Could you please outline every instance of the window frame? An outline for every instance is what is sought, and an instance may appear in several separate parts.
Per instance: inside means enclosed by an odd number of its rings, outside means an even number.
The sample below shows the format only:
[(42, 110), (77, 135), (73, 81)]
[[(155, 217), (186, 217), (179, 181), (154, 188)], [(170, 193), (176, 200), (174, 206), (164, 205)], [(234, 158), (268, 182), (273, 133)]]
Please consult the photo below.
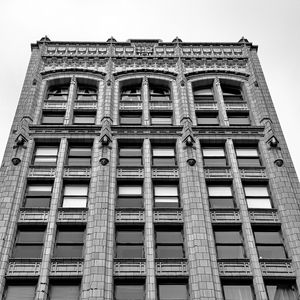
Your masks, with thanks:
[[(132, 208), (136, 208), (143, 209), (144, 207), (143, 189), (143, 185), (142, 183), (138, 184), (134, 183), (124, 183), (120, 182), (117, 186), (117, 192), (116, 207), (117, 209)], [(138, 187), (141, 189), (141, 193), (139, 194), (120, 194), (120, 187)], [(133, 199), (131, 198), (136, 198), (140, 204), (141, 205), (135, 206), (125, 206), (119, 204), (121, 204), (127, 199)]]
[[(193, 88), (193, 95), (194, 103), (209, 102), (209, 103), (214, 102), (216, 102), (214, 95), (213, 85), (211, 84), (209, 85), (201, 86)], [(210, 90), (210, 93), (202, 93), (199, 95), (197, 95), (197, 92), (202, 90), (203, 91)]]
[[(52, 197), (53, 186), (53, 182), (28, 182), (26, 188), (24, 199), (22, 207), (26, 209), (29, 208), (50, 208), (51, 201)], [(48, 206), (27, 206), (27, 204), (28, 198), (37, 199), (48, 199), (49, 203)], [(45, 191), (33, 191), (35, 192), (30, 191), (30, 187), (33, 187), (31, 186), (40, 187), (51, 187), (51, 189), (49, 192)]]
[[(88, 101), (97, 102), (98, 95), (98, 91), (97, 87), (89, 86), (91, 85), (86, 85), (78, 84), (76, 92), (76, 98), (75, 100), (76, 102), (81, 101)], [(79, 91), (84, 89), (82, 88), (85, 87), (85, 90), (95, 91), (92, 93)], [(84, 98), (82, 99), (77, 99), (81, 97), (82, 97)], [(86, 99), (84, 99), (85, 97), (86, 97)], [(88, 97), (85, 96), (90, 96)]]
[[(208, 197), (210, 208), (211, 209), (221, 210), (226, 209), (232, 209), (230, 210), (236, 209), (236, 205), (233, 187), (231, 182), (212, 182), (207, 184), (207, 189)], [(229, 188), (231, 192), (231, 196), (224, 195), (211, 195), (210, 188)], [(230, 201), (232, 205), (230, 206), (225, 205), (224, 207), (222, 206), (219, 207), (214, 205), (217, 205), (212, 203), (215, 201), (217, 201), (218, 200), (222, 202), (228, 201), (228, 204)]]
[[(159, 279), (157, 282), (157, 299), (160, 300), (171, 300), (175, 299), (175, 300), (180, 298), (174, 298), (174, 295), (169, 295), (166, 299), (166, 295), (161, 295), (161, 291), (160, 287), (163, 286), (184, 286), (185, 288), (186, 295), (185, 298), (181, 298), (179, 299), (181, 300), (188, 300), (190, 295), (189, 294), (189, 286), (187, 281), (183, 278), (175, 278), (173, 279)], [(175, 293), (177, 293), (176, 290)]]
[[(46, 101), (49, 102), (67, 102), (68, 100), (69, 92), (70, 90), (69, 85), (55, 85), (48, 87), (48, 89), (46, 95)], [(62, 97), (61, 99), (57, 98), (58, 99), (49, 99), (49, 96), (58, 96)], [(51, 92), (51, 90), (56, 90), (54, 89), (59, 90), (62, 92)], [(64, 89), (68, 90), (64, 92), (61, 91)]]
[[(239, 168), (258, 168), (262, 167), (262, 163), (258, 147), (252, 146), (254, 147), (248, 146), (250, 147), (243, 147), (235, 146), (235, 151), (236, 157), (238, 164)], [(241, 152), (239, 154), (239, 151), (241, 151), (245, 150), (251, 150), (249, 151), (255, 150), (257, 154), (258, 155), (241, 155)], [(250, 161), (250, 163), (247, 163), (246, 159)], [(246, 161), (245, 162), (241, 162), (242, 159)], [(255, 161), (257, 162), (253, 164), (253, 161)], [(251, 163), (252, 160), (252, 165)]]
[[(204, 146), (202, 147), (202, 151), (204, 167), (210, 167), (208, 168), (217, 167), (227, 167), (228, 165), (225, 148), (224, 146), (215, 146), (217, 147), (209, 146)], [(205, 152), (211, 150), (221, 150), (223, 151), (223, 155), (206, 155)], [(217, 163), (215, 164), (206, 162), (206, 160), (219, 160), (223, 162), (219, 164)]]
[[(159, 183), (155, 183), (154, 181), (153, 186), (153, 192), (154, 208), (160, 209), (162, 208), (166, 208), (170, 209), (175, 208), (179, 208), (181, 207), (180, 198), (179, 184), (177, 183), (165, 183), (167, 184)], [(177, 196), (169, 195), (157, 195), (156, 190), (156, 188), (163, 188), (161, 187), (171, 188), (169, 187), (176, 188), (177, 194)], [(163, 204), (166, 202), (161, 201), (164, 203), (161, 205), (157, 205), (157, 198), (167, 199), (168, 198), (176, 199), (176, 205), (171, 205), (171, 206)], [(173, 203), (172, 201), (169, 202)]]
[[(122, 125), (126, 126), (129, 125), (129, 126), (136, 125), (142, 125), (142, 112), (138, 113), (132, 113), (120, 112), (119, 117), (119, 124)], [(128, 122), (127, 120), (124, 124), (124, 119), (129, 120), (137, 120), (133, 122), (134, 121)]]
[[(269, 300), (273, 300), (278, 299), (276, 294), (276, 290), (281, 287), (282, 288), (283, 286), (286, 290), (288, 286), (288, 290), (293, 291), (294, 296), (295, 296), (294, 300), (298, 300), (299, 295), (296, 283), (293, 281), (288, 280), (274, 281), (267, 280), (265, 283), (265, 286), (267, 294)], [(274, 295), (275, 298), (271, 297), (270, 292), (271, 292), (269, 288), (267, 287), (276, 287), (276, 289)], [(289, 296), (288, 300), (292, 299)], [(284, 300), (283, 298), (282, 300)]]
[[(37, 282), (30, 280), (27, 279), (23, 280), (24, 279), (20, 280), (19, 279), (17, 280), (9, 280), (6, 282), (4, 291), (3, 296), (3, 300), (16, 300), (15, 295), (12, 295), (15, 297), (11, 298), (8, 298), (8, 291), (9, 287), (32, 287), (33, 293), (33, 297), (35, 297), (37, 286)], [(35, 299), (30, 296), (30, 298), (27, 297), (28, 295), (24, 295), (26, 294), (23, 292), (19, 292), (18, 295), (21, 295), (23, 300), (30, 300)], [(26, 296), (26, 298), (24, 298), (25, 296)]]
[(169, 126), (173, 125), (173, 116), (171, 112), (150, 112), (150, 115), (151, 125), (160, 126), (164, 126), (169, 125)]
[[(87, 167), (91, 167), (92, 159), (92, 146), (82, 145), (74, 145), (70, 144), (68, 148), (67, 159), (67, 164), (65, 165), (72, 167), (79, 167), (83, 166)], [(85, 149), (90, 150), (90, 154), (88, 155), (75, 155), (71, 154), (71, 151), (75, 149)], [(89, 161), (87, 164), (77, 163), (76, 162), (76, 158), (79, 162), (81, 158), (89, 159)], [(70, 165), (70, 158), (74, 160), (74, 162), (73, 161)], [(73, 163), (75, 162), (75, 164)]]
[[(157, 146), (152, 146), (151, 152), (152, 162), (152, 167), (177, 167), (176, 152), (175, 146), (161, 146), (163, 147)], [(172, 150), (174, 154), (172, 155), (158, 155), (153, 152), (158, 151), (160, 150), (164, 151), (165, 150)], [(170, 163), (163, 163), (165, 162), (163, 161), (167, 159), (172, 159), (173, 161), (173, 162), (170, 166)], [(155, 163), (155, 161), (161, 162), (159, 164)]]
[[(266, 184), (248, 184), (244, 183), (243, 186), (244, 194), (248, 209), (252, 210), (261, 209), (267, 210), (272, 209), (273, 209), (273, 205), (272, 198), (270, 194), (270, 190), (268, 185)], [(266, 190), (268, 195), (266, 196), (263, 195), (259, 196), (249, 196), (246, 191), (248, 187), (256, 188), (260, 188), (264, 187)], [(250, 200), (253, 199), (254, 199), (262, 201), (268, 201), (269, 207), (250, 207), (249, 204), (248, 200), (252, 201)]]
[[(248, 113), (231, 113), (227, 112), (227, 119), (228, 117), (229, 126), (251, 126), (251, 121), (250, 114)], [(247, 122), (242, 121), (240, 122), (234, 121), (232, 124), (232, 120), (239, 120), (237, 119), (243, 120), (247, 120)]]
[[(79, 208), (83, 209), (87, 208), (88, 204), (89, 188), (89, 183), (87, 182), (77, 182), (79, 183), (70, 182), (66, 181), (68, 182), (64, 182), (63, 186), (62, 195), (61, 208), (67, 208), (67, 209), (71, 208), (75, 208), (79, 209)], [(86, 187), (87, 189), (86, 195), (80, 195), (76, 194), (66, 195), (65, 193), (66, 189), (66, 185), (68, 188), (69, 186), (78, 187)], [(64, 203), (67, 198), (76, 199), (85, 198), (85, 206), (64, 206)]]
[[(126, 298), (121, 298), (117, 297), (117, 291), (116, 287), (123, 286), (134, 286), (139, 287), (143, 290), (142, 294), (140, 298), (136, 298), (136, 295), (133, 296), (135, 296), (134, 300), (144, 300), (146, 295), (145, 284), (145, 280), (140, 278), (137, 278), (133, 279), (129, 278), (127, 279), (115, 279), (114, 282), (113, 294), (114, 294), (113, 299), (116, 300), (125, 300)], [(132, 295), (130, 295), (131, 298), (127, 298), (128, 299), (132, 299), (132, 297)], [(122, 290), (121, 293), (122, 294), (123, 294)]]
[[(224, 84), (221, 83), (221, 87), (223, 98), (225, 103), (230, 103), (235, 102), (233, 103), (240, 102), (245, 102), (242, 91), (241, 87), (236, 86), (232, 86)], [(226, 89), (229, 90), (232, 90), (232, 93), (231, 93), (228, 91), (226, 93)], [(233, 91), (237, 91), (235, 94)]]
[[(171, 100), (171, 89), (168, 87), (161, 86), (149, 83), (149, 101), (154, 102), (158, 102), (165, 101), (170, 102)], [(162, 91), (161, 93), (157, 92), (155, 92), (155, 89), (159, 90), (160, 88)]]
[[(49, 111), (44, 111), (42, 112), (41, 125), (62, 125), (64, 124), (65, 116), (65, 111), (63, 112), (57, 111), (59, 112)], [(50, 118), (54, 120), (56, 119), (54, 118), (58, 118), (59, 122), (52, 122), (54, 121), (48, 122), (50, 121), (46, 122), (44, 120), (45, 117)]]
[[(35, 166), (56, 166), (57, 164), (58, 155), (59, 151), (59, 146), (54, 146), (56, 145), (51, 146), (41, 145), (36, 145), (34, 151), (32, 159), (32, 165)], [(40, 149), (56, 149), (56, 155), (50, 155), (36, 154), (38, 153)], [(56, 161), (54, 163), (54, 161), (49, 163), (46, 162), (36, 163), (36, 158), (51, 158)]]
[[(197, 125), (198, 126), (220, 126), (220, 123), (219, 116), (218, 112), (214, 113), (213, 112), (210, 112), (206, 113), (196, 113)], [(200, 122), (199, 119), (206, 120), (208, 121), (206, 121)], [(214, 122), (213, 122), (209, 120), (214, 120)]]
[[(129, 146), (121, 145), (120, 145), (118, 149), (118, 167), (142, 167), (143, 165), (143, 149), (142, 145), (140, 146), (135, 146), (127, 145)], [(138, 155), (122, 155), (121, 152), (124, 151), (128, 150), (131, 149), (135, 149), (140, 151), (140, 154)], [(135, 164), (135, 163), (127, 165), (123, 165), (123, 163), (119, 163), (123, 160), (127, 161), (126, 160), (126, 159), (130, 160), (131, 159), (140, 159), (140, 164)]]
[(222, 284), (222, 291), (224, 299), (225, 300), (239, 300), (242, 298), (238, 294), (236, 298), (232, 298), (228, 299), (226, 297), (226, 293), (224, 287), (230, 286), (239, 287), (237, 286), (245, 287), (249, 287), (250, 292), (251, 296), (251, 299), (245, 299), (244, 297), (244, 300), (254, 300), (256, 299), (254, 289), (252, 282), (251, 283), (247, 281), (246, 282), (242, 282), (236, 281), (238, 282), (226, 282)]
[[(96, 112), (87, 112), (75, 111), (73, 114), (73, 125), (95, 125), (96, 119)], [(83, 120), (86, 118), (86, 120), (89, 120), (90, 118), (90, 121), (78, 122), (78, 120), (76, 119)]]
[[(133, 85), (122, 87), (120, 93), (120, 102), (131, 101), (135, 101), (140, 102), (142, 99), (142, 86), (137, 84), (138, 85)], [(124, 90), (130, 91), (128, 92), (124, 92)], [(133, 89), (135, 89), (135, 92), (133, 92)]]

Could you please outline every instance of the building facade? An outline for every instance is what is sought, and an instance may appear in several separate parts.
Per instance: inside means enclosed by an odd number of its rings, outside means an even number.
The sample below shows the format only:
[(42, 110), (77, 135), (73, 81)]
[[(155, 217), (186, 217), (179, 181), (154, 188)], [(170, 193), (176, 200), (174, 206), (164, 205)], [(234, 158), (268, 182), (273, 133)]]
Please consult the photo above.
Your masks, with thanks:
[(33, 45), (31, 58), (1, 168), (0, 237), (1, 264), (0, 269), (0, 293), (5, 300), (20, 299), (56, 300), (60, 299), (151, 300), (294, 300), (299, 299), (300, 281), (300, 227), (299, 184), (262, 71), (257, 54), (257, 47), (243, 38), (238, 43), (186, 43), (177, 38), (172, 42), (157, 40), (131, 40), (119, 42), (112, 38), (105, 42), (54, 42), (45, 37)]

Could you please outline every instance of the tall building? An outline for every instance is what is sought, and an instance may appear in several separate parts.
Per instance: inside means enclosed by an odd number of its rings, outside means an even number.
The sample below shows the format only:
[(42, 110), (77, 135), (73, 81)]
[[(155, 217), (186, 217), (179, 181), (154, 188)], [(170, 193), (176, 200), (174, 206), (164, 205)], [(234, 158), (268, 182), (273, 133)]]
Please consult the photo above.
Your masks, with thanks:
[(0, 295), (6, 300), (72, 300), (76, 299), (113, 300), (299, 300), (300, 280), (300, 235), (299, 184), (262, 71), (257, 54), (257, 47), (244, 38), (236, 43), (186, 43), (177, 38), (171, 42), (138, 39), (119, 42), (112, 38), (105, 42), (54, 42), (45, 37), (31, 46), (31, 58), (1, 168), (0, 237), (1, 264), (0, 269)]

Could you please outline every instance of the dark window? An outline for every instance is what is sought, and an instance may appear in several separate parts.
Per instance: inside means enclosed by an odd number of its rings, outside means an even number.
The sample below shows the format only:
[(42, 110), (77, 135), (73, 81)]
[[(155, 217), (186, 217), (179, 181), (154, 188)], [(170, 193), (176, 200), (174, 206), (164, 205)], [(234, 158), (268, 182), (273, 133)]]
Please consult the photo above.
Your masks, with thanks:
[(80, 298), (80, 284), (74, 284), (62, 282), (63, 283), (51, 284), (50, 286), (49, 291), (50, 299), (48, 300), (79, 300)]
[(58, 148), (57, 146), (37, 146), (35, 150), (34, 156), (33, 159), (33, 164), (37, 166), (38, 165), (48, 165), (55, 166), (57, 162)]
[(51, 197), (52, 193), (52, 184), (28, 184), (26, 192), (25, 199), (24, 207), (29, 208), (33, 208), (42, 207), (49, 208), (50, 206)]
[(227, 163), (224, 148), (222, 147), (205, 147), (202, 149), (203, 153), (204, 165), (206, 167), (223, 167), (227, 165)]
[(267, 231), (261, 231), (255, 230), (254, 233), (258, 255), (260, 259), (286, 259), (286, 253), (284, 247), (282, 238), (281, 233), (279, 230), (275, 231), (276, 230), (272, 231), (271, 230)]
[(125, 147), (125, 146), (119, 148), (119, 166), (142, 166), (142, 151), (141, 147), (129, 147), (131, 146)]
[(219, 125), (218, 114), (211, 113), (208, 113), (204, 114), (197, 114), (197, 124), (199, 125), (212, 126)]
[(221, 84), (221, 88), (222, 88), (224, 102), (234, 102), (243, 101), (242, 92), (241, 94), (241, 89), (238, 87), (228, 86)]
[(248, 208), (253, 209), (271, 209), (272, 205), (269, 193), (267, 186), (261, 185), (262, 186), (254, 185), (246, 185), (245, 187), (244, 185), (244, 190), (248, 207)]
[(118, 188), (118, 197), (116, 205), (117, 208), (128, 208), (132, 207), (141, 208), (143, 207), (143, 205), (142, 186), (140, 185), (119, 185)]
[(170, 89), (166, 87), (151, 85), (151, 83), (149, 88), (150, 90), (150, 101), (170, 101)]
[(173, 282), (175, 283), (159, 283), (158, 286), (158, 299), (161, 300), (185, 300), (189, 299), (188, 288), (187, 284), (182, 283), (178, 282), (179, 283)]
[(176, 166), (176, 164), (175, 151), (173, 147), (160, 147), (154, 147), (152, 151), (152, 162), (153, 166), (157, 167), (162, 166)]
[(93, 87), (81, 85), (78, 85), (77, 94), (77, 101), (96, 101), (97, 99), (97, 89)]
[(62, 207), (67, 208), (85, 208), (87, 204), (88, 192), (88, 185), (80, 184), (67, 184), (64, 186), (64, 190)]
[(3, 299), (6, 300), (20, 300), (18, 299), (27, 300), (32, 300), (36, 297), (35, 296), (36, 285), (30, 284), (32, 283), (28, 283), (24, 282), (26, 283), (15, 283), (7, 284), (4, 295)]
[(70, 146), (69, 149), (67, 165), (70, 166), (90, 166), (91, 164), (91, 151), (92, 153), (91, 147), (90, 147)]
[(76, 226), (72, 226), (72, 228), (60, 228), (57, 230), (56, 243), (54, 253), (54, 257), (61, 258), (81, 258), (83, 254), (84, 236), (84, 228), (76, 228)]
[(228, 115), (229, 125), (237, 125), (241, 126), (246, 125), (250, 125), (250, 119), (248, 114), (229, 114), (228, 112), (227, 117)]
[(55, 86), (49, 88), (47, 94), (47, 100), (50, 101), (67, 101), (68, 98), (69, 88), (68, 86)]
[(202, 102), (210, 101), (208, 102), (214, 101), (213, 87), (210, 84), (209, 86), (205, 86), (194, 89), (193, 93), (194, 95), (194, 101), (197, 102)]
[(45, 113), (44, 111), (42, 118), (42, 124), (46, 124), (44, 125), (50, 124), (48, 125), (55, 124), (60, 125), (64, 123), (64, 119), (65, 113)]
[(183, 234), (181, 229), (167, 228), (169, 229), (160, 229), (156, 230), (156, 257), (165, 259), (170, 258), (185, 258), (184, 247)]
[(230, 185), (226, 185), (222, 184), (224, 185), (212, 185), (208, 186), (208, 191), (210, 206), (213, 209), (224, 209), (231, 208), (231, 209), (235, 208), (234, 201), (232, 193), (232, 190)]
[(41, 258), (44, 239), (44, 231), (46, 231), (42, 228), (38, 229), (35, 227), (31, 227), (27, 228), (19, 228), (17, 234), (12, 256), (14, 258)]
[(142, 115), (140, 114), (120, 113), (120, 124), (123, 125), (141, 125), (142, 121)]
[(296, 284), (292, 284), (288, 282), (283, 282), (279, 283), (270, 283), (266, 284), (266, 288), (269, 300), (298, 300), (299, 298), (298, 292), (297, 289)]
[(87, 124), (95, 124), (95, 112), (94, 114), (90, 114), (84, 113), (86, 114), (80, 113), (74, 113), (73, 124), (79, 125), (80, 124), (84, 125)]
[(116, 232), (116, 258), (143, 258), (144, 256), (144, 239), (143, 232), (142, 230), (118, 229)]
[(172, 114), (168, 113), (151, 113), (151, 124), (154, 125), (172, 125)]
[(243, 245), (243, 241), (241, 232), (238, 230), (214, 230), (216, 246), (217, 251), (217, 255), (219, 259), (241, 259), (245, 258), (245, 253)]
[(236, 148), (236, 154), (238, 162), (239, 167), (260, 167), (261, 165), (257, 148)]
[(162, 207), (179, 207), (178, 185), (159, 185), (155, 184), (154, 187), (154, 203), (155, 207), (159, 208)]
[(134, 282), (129, 281), (127, 282), (115, 283), (114, 288), (114, 300), (144, 300), (145, 298), (145, 288), (144, 284), (136, 282), (139, 280), (135, 280)]
[(242, 300), (240, 299), (247, 300), (253, 300), (255, 299), (252, 286), (250, 285), (234, 285), (230, 284), (232, 285), (223, 285), (224, 300)]
[(121, 101), (141, 101), (141, 86), (131, 86), (127, 87), (124, 87), (121, 92)]

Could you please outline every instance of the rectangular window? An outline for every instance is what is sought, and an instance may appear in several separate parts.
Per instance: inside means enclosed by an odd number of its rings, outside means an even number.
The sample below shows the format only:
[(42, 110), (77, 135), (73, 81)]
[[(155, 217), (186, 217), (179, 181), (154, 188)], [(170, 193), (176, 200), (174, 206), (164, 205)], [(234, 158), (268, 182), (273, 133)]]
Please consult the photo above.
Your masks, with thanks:
[(272, 230), (266, 231), (261, 231), (255, 230), (254, 233), (256, 244), (258, 255), (260, 259), (285, 259), (287, 258), (282, 238), (281, 233), (279, 230), (275, 231), (270, 231)]
[(167, 87), (160, 86), (156, 86), (150, 83), (150, 88), (149, 86), (150, 94), (150, 101), (170, 101), (170, 89)]
[(167, 207), (179, 207), (178, 185), (155, 185), (154, 188), (154, 204), (156, 208)]
[(121, 92), (121, 101), (141, 101), (141, 86), (131, 86), (127, 87), (124, 87)]
[(91, 154), (92, 152), (91, 147), (90, 147), (70, 146), (68, 156), (67, 166), (91, 166)]
[(222, 88), (224, 102), (238, 102), (243, 101), (243, 99), (240, 87), (228, 86), (221, 84), (221, 88)]
[(154, 125), (172, 125), (172, 114), (162, 114), (155, 113), (157, 114), (151, 113), (151, 124)]
[(131, 281), (115, 283), (114, 288), (114, 300), (144, 300), (145, 298), (145, 285), (139, 282), (139, 280), (135, 280), (134, 282)]
[(33, 159), (33, 165), (37, 166), (40, 165), (46, 165), (55, 166), (57, 162), (58, 151), (58, 147), (56, 146), (37, 146), (35, 150), (34, 156)]
[(41, 258), (44, 240), (44, 232), (45, 232), (44, 228), (38, 228), (37, 230), (36, 225), (35, 227), (21, 228), (19, 228), (17, 234), (12, 256), (14, 258)]
[(125, 146), (119, 148), (119, 166), (125, 166), (123, 167), (130, 166), (142, 166), (142, 148), (140, 147), (129, 147), (131, 146), (125, 147)]
[(62, 207), (67, 208), (85, 208), (87, 204), (88, 192), (88, 185), (78, 184), (80, 185), (72, 184), (66, 184), (64, 187), (64, 191)]
[(118, 229), (116, 232), (116, 258), (127, 258), (125, 259), (134, 258), (143, 258), (144, 256), (144, 235), (142, 230), (138, 230), (132, 229), (134, 230), (126, 229)]
[(208, 188), (208, 194), (209, 198), (210, 206), (213, 209), (226, 209), (230, 208), (233, 209), (235, 208), (234, 201), (232, 193), (232, 189), (230, 185), (209, 185)]
[(249, 209), (271, 209), (272, 207), (271, 201), (269, 193), (267, 186), (262, 186), (250, 185), (248, 186), (244, 186), (244, 190), (247, 203)]
[(121, 113), (120, 116), (120, 124), (123, 125), (141, 125), (142, 123), (142, 115), (140, 114), (133, 114), (125, 113), (127, 114)]
[(67, 101), (68, 98), (69, 88), (68, 86), (53, 86), (48, 89), (47, 96), (47, 100), (50, 101)]
[(236, 154), (239, 167), (260, 167), (261, 165), (260, 159), (259, 158), (259, 154), (257, 148), (236, 148)]
[(210, 102), (214, 101), (213, 87), (211, 85), (209, 86), (205, 86), (197, 88), (196, 87), (193, 91), (194, 99), (195, 102)]
[(7, 300), (16, 300), (20, 299), (25, 300), (32, 300), (36, 297), (35, 296), (36, 285), (30, 284), (32, 283), (28, 283), (24, 282), (26, 283), (19, 283), (21, 284), (16, 283), (12, 283), (7, 285), (5, 289), (4, 298), (2, 299)]
[(223, 230), (214, 230), (216, 246), (217, 251), (217, 255), (219, 259), (241, 259), (245, 258), (245, 251), (244, 251), (242, 235), (240, 231), (241, 230), (225, 230), (221, 229)]
[(298, 300), (299, 298), (298, 292), (297, 289), (296, 284), (292, 284), (288, 282), (283, 282), (279, 283), (271, 283), (266, 285), (266, 288), (269, 300)]
[(189, 298), (188, 288), (187, 284), (178, 282), (179, 283), (173, 282), (175, 283), (169, 283), (165, 282), (167, 283), (159, 283), (158, 286), (158, 299), (161, 300), (188, 300)]
[(45, 125), (51, 125), (55, 124), (58, 125), (62, 125), (64, 122), (65, 113), (46, 113), (44, 112), (42, 117), (42, 121), (41, 123)]
[(157, 167), (162, 166), (176, 166), (176, 163), (175, 152), (174, 148), (169, 147), (163, 148), (154, 147), (152, 151), (152, 162), (153, 166)]
[(95, 124), (95, 114), (90, 114), (74, 113), (73, 122), (73, 124), (78, 125), (82, 125)]
[(97, 89), (93, 87), (81, 85), (79, 85), (77, 91), (77, 96), (76, 100), (79, 101), (97, 101)]
[(240, 299), (247, 300), (253, 300), (255, 299), (252, 286), (250, 285), (223, 285), (224, 300), (242, 300)]
[(38, 207), (49, 208), (52, 194), (52, 184), (28, 184), (26, 192), (25, 199), (24, 207), (29, 208), (36, 208)]
[(185, 258), (184, 247), (183, 234), (181, 229), (177, 229), (169, 228), (167, 229), (160, 229), (156, 230), (156, 258), (163, 258), (161, 259), (168, 258)]
[(197, 114), (197, 125), (202, 126), (214, 126), (219, 125), (219, 123), (218, 114), (208, 113), (204, 114)]
[(54, 252), (54, 257), (59, 258), (82, 258), (83, 254), (84, 236), (84, 228), (80, 227), (72, 226), (72, 228), (68, 228), (66, 227), (60, 228), (57, 230), (56, 241)]
[(118, 208), (133, 208), (131, 207), (138, 208), (142, 208), (143, 206), (142, 186), (140, 185), (119, 185), (118, 188), (118, 196), (116, 206)]
[(63, 283), (52, 284), (50, 285), (49, 289), (50, 299), (48, 300), (79, 300), (80, 298), (80, 285), (78, 284), (74, 284), (62, 282)]
[(207, 167), (225, 167), (227, 164), (224, 148), (218, 147), (205, 147), (203, 148), (202, 149), (204, 162), (204, 166)]
[(229, 122), (229, 125), (238, 126), (250, 125), (250, 119), (248, 114), (243, 115), (239, 114), (227, 114)]

